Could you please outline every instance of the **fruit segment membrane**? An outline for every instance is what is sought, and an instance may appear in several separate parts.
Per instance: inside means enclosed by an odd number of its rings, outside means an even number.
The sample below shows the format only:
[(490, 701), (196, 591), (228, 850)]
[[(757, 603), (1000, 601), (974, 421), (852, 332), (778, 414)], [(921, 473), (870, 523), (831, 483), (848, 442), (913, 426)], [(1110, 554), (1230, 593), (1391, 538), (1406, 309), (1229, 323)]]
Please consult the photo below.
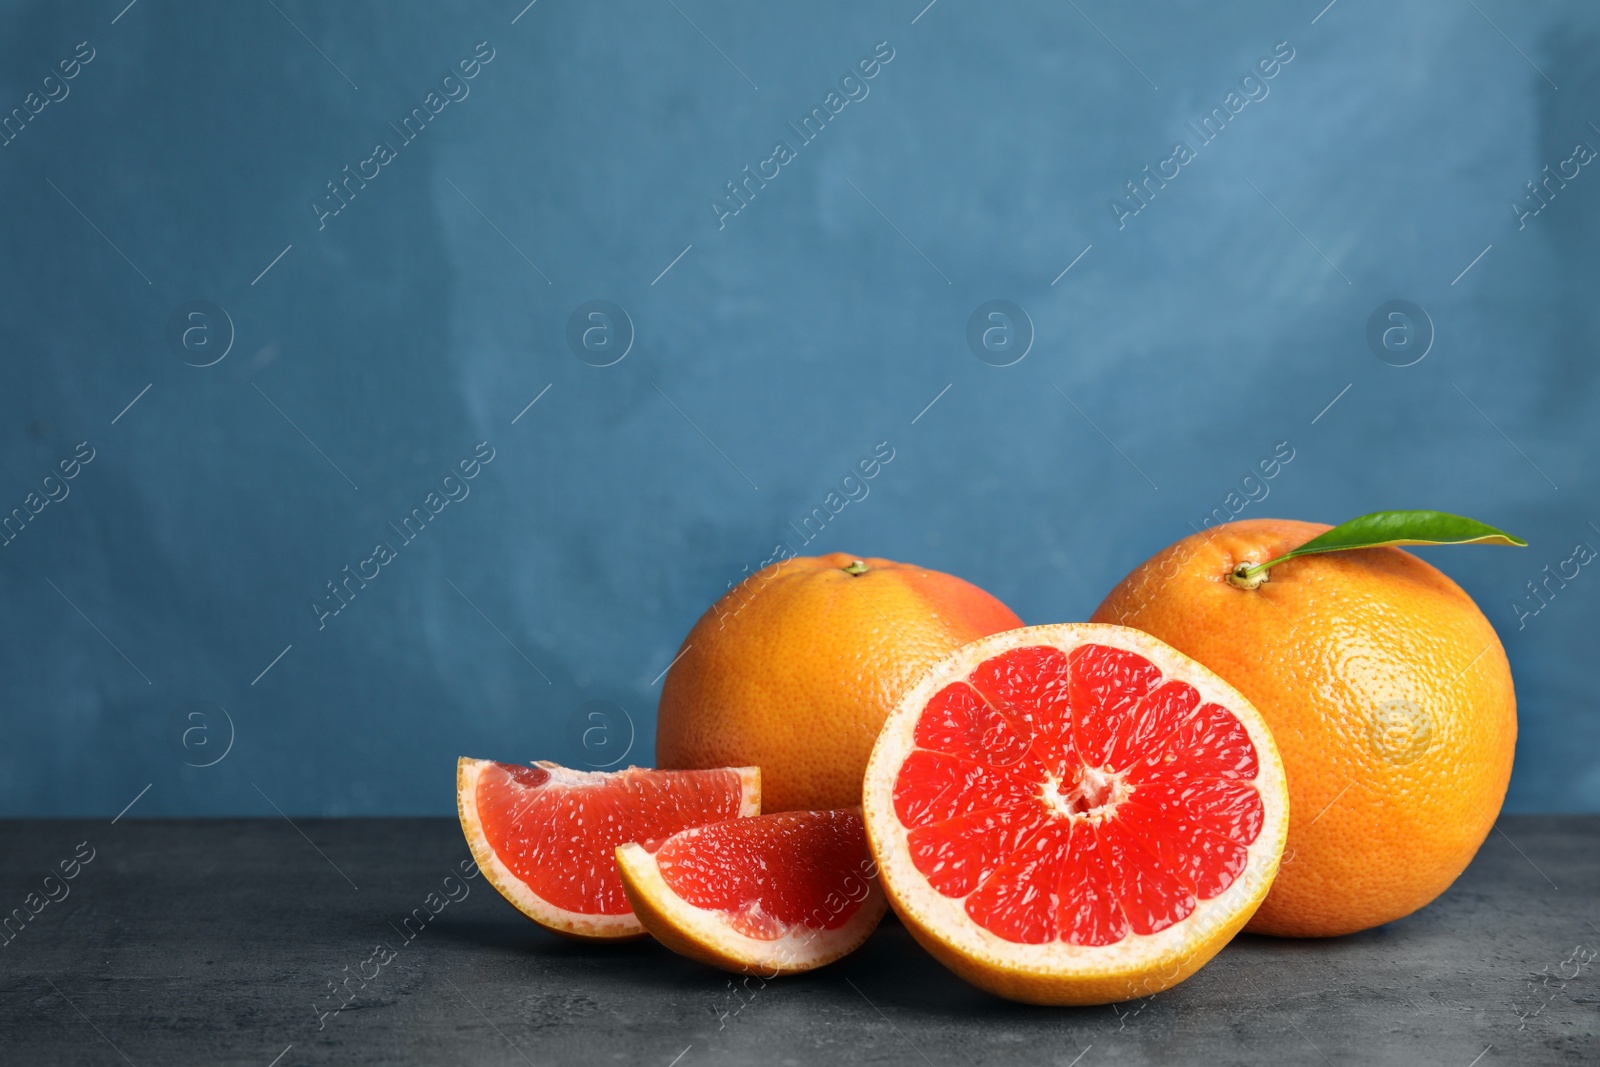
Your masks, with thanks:
[(500, 860), (539, 897), (557, 907), (585, 914), (632, 914), (615, 863), (615, 848), (624, 843), (667, 837), (692, 826), (738, 817), (742, 794), (739, 773), (729, 770), (658, 772), (634, 768), (606, 774), (558, 769), (556, 776), (544, 767), (495, 763), (484, 768), (477, 784), (476, 802), (485, 835)]
[(1202, 701), (1192, 685), (1165, 678), (1147, 659), (1124, 649), (1088, 644), (1067, 652), (1046, 646), (1015, 649), (982, 662), (965, 680), (950, 684), (930, 698), (915, 728), (915, 747), (900, 768), (892, 797), (916, 867), (938, 893), (960, 899), (974, 922), (1006, 941), (1101, 946), (1164, 930), (1231, 885), (1248, 864), (1248, 847), (1262, 831), (1263, 805), (1255, 786), (1258, 756), (1244, 726), (1227, 708)]
[(774, 940), (795, 929), (830, 930), (841, 928), (860, 908), (876, 875), (860, 814), (856, 811), (841, 810), (824, 812), (788, 812), (709, 825), (643, 847), (655, 853), (658, 869), (665, 883), (687, 902), (701, 908), (720, 911), (735, 930), (755, 939)]

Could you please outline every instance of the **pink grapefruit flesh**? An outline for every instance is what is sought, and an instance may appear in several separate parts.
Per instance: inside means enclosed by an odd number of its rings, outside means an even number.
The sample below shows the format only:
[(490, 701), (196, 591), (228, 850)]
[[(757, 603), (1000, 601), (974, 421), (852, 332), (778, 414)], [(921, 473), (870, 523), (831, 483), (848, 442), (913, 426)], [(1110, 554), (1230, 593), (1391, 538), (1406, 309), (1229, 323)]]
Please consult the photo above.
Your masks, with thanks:
[(886, 907), (858, 808), (816, 812), (787, 812), (702, 826), (656, 841), (627, 844), (617, 850), (618, 869), (635, 913), (652, 936), (679, 953), (728, 970), (771, 976), (808, 971), (837, 959), (859, 947), (881, 918)]
[(634, 768), (613, 772), (578, 771), (545, 761), (526, 766), (463, 758), (458, 763), (458, 814), (476, 863), (502, 895), (528, 918), (558, 933), (587, 940), (639, 937), (645, 932), (630, 908), (614, 860), (616, 846), (630, 841), (664, 838), (694, 826), (754, 815), (759, 811), (759, 772), (755, 767), (671, 772)]

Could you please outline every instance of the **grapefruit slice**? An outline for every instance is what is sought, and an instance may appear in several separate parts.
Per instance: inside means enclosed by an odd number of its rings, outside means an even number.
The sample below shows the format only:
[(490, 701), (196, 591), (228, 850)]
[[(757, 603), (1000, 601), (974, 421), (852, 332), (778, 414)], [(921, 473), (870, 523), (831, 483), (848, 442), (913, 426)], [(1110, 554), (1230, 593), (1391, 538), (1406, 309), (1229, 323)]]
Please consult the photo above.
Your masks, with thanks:
[(624, 842), (669, 836), (692, 826), (757, 814), (760, 801), (759, 769), (753, 767), (687, 771), (659, 771), (631, 767), (617, 772), (591, 772), (569, 769), (548, 761), (519, 765), (462, 757), (458, 762), (458, 815), (474, 859), (491, 884), (524, 915), (556, 933), (580, 939), (607, 940), (642, 936), (645, 931), (631, 910), (615, 867), (614, 850)]
[(624, 844), (616, 850), (617, 865), (627, 897), (644, 928), (671, 950), (718, 968), (770, 977), (809, 971), (843, 957), (861, 945), (879, 922), (887, 907), (867, 844), (860, 808), (813, 812), (786, 812), (701, 826), (653, 842)]
[(1268, 891), (1281, 857), (1289, 813), (1284, 769), (1263, 717), (1240, 693), (1203, 666), (1145, 633), (1114, 625), (1065, 624), (1019, 629), (978, 640), (952, 653), (902, 696), (875, 745), (864, 784), (865, 822), (887, 896), (917, 940), (958, 975), (1002, 997), (1042, 1004), (1100, 1004), (1150, 995), (1183, 980), (1211, 958), (1250, 918)]

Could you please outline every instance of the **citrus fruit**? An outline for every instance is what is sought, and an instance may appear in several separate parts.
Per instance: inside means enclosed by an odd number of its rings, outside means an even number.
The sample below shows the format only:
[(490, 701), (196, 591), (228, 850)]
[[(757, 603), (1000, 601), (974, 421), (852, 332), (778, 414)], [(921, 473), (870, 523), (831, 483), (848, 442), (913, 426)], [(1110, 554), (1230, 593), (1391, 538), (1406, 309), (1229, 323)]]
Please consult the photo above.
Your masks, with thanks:
[(581, 939), (613, 939), (643, 936), (643, 928), (630, 909), (615, 867), (614, 849), (625, 842), (668, 836), (688, 827), (757, 814), (760, 804), (760, 774), (754, 766), (683, 772), (665, 772), (631, 767), (614, 773), (573, 770), (548, 761), (518, 765), (462, 757), (458, 762), (458, 814), (475, 862), (493, 886), (526, 917), (557, 933)]
[(646, 930), (671, 950), (716, 967), (770, 977), (807, 971), (837, 960), (860, 946), (879, 922), (886, 908), (858, 809), (780, 813), (695, 827), (654, 842), (624, 844), (616, 850), (617, 866), (630, 903)]
[(1238, 588), (1225, 579), (1240, 562), (1265, 563), (1330, 528), (1320, 524), (1264, 519), (1228, 523), (1181, 540), (1136, 568), (1096, 609), (1094, 621), (1126, 624), (1151, 633), (1216, 671), (1247, 695), (1269, 723), (1288, 773), (1292, 816), (1282, 870), (1249, 930), (1284, 936), (1332, 936), (1358, 931), (1405, 916), (1442, 893), (1471, 860), (1498, 813), (1509, 780), (1516, 732), (1515, 701), (1507, 659), (1492, 626), (1465, 592), (1433, 566), (1398, 548), (1383, 547), (1305, 556), (1275, 565), (1256, 589)]
[(888, 898), (916, 939), (957, 974), (1003, 997), (1043, 1004), (1097, 1004), (1150, 995), (1185, 979), (1213, 956), (1247, 921), (1265, 895), (1279, 863), (1289, 813), (1284, 773), (1265, 721), (1242, 695), (1208, 669), (1146, 634), (1119, 626), (1060, 624), (1017, 630), (974, 641), (943, 660), (904, 695), (884, 726), (865, 775), (864, 808), (869, 839)]
[(1017, 616), (987, 592), (951, 575), (889, 560), (837, 554), (782, 560), (752, 575), (713, 606), (688, 634), (665, 680), (658, 713), (656, 756), (661, 767), (682, 768), (752, 765), (762, 768), (765, 810), (826, 810), (859, 805), (865, 763), (881, 724), (903, 690), (926, 669), (956, 647), (981, 636), (1023, 625)]

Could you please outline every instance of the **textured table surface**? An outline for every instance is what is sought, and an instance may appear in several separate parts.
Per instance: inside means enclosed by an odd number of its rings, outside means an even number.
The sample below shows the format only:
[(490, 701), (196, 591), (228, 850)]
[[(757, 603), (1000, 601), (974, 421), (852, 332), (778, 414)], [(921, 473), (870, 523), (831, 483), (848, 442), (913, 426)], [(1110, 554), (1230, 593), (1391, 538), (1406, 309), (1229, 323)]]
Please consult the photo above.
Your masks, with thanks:
[[(891, 918), (855, 956), (808, 977), (740, 984), (647, 942), (598, 947), (562, 941), (524, 921), (480, 878), (459, 877), (467, 849), (453, 820), (0, 822), (0, 906), (31, 916), (0, 950), (0, 1060), (7, 1064), (486, 1064), (839, 1064), (854, 1063), (1078, 1065), (1165, 1063), (1493, 1064), (1600, 1063), (1600, 817), (1505, 817), (1468, 871), (1441, 900), (1408, 920), (1336, 942), (1300, 942), (1241, 936), (1188, 983), (1142, 1002), (1087, 1009), (1043, 1009), (1002, 1002), (964, 984), (926, 956)], [(77, 877), (45, 882), (64, 860)]]

